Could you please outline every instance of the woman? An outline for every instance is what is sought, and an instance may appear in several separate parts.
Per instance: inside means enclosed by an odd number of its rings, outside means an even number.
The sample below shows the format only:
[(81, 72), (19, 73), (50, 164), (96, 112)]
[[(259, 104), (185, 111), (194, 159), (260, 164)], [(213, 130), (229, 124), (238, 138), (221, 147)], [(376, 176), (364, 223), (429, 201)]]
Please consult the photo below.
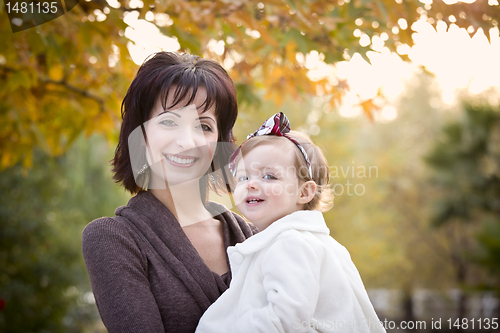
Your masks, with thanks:
[(122, 103), (122, 127), (113, 163), (114, 179), (135, 195), (126, 206), (118, 208), (113, 218), (105, 217), (91, 222), (82, 233), (82, 251), (101, 318), (109, 332), (194, 332), (197, 324), (204, 311), (228, 288), (231, 279), (226, 247), (243, 241), (257, 231), (254, 227), (222, 206), (208, 201), (209, 188), (219, 193), (229, 187), (224, 167), (227, 163), (234, 140), (232, 129), (237, 116), (237, 105), (234, 85), (225, 70), (215, 62), (185, 54), (159, 52), (141, 66)]

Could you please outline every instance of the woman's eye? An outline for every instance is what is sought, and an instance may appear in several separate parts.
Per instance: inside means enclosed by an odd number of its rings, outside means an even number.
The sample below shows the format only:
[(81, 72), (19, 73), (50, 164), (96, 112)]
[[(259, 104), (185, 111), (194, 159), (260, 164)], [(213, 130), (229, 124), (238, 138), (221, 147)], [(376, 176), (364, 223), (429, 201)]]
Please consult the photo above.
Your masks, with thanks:
[(264, 179), (271, 180), (275, 180), (277, 179), (274, 175), (270, 174), (267, 174), (263, 176)]
[(248, 179), (248, 177), (246, 176), (241, 176), (237, 178), (237, 181), (240, 182), (247, 181)]
[(201, 124), (199, 127), (205, 132), (211, 132), (213, 131), (211, 127), (209, 125), (205, 124)]
[(165, 119), (159, 122), (160, 124), (168, 127), (172, 127), (177, 125), (174, 120), (169, 119)]

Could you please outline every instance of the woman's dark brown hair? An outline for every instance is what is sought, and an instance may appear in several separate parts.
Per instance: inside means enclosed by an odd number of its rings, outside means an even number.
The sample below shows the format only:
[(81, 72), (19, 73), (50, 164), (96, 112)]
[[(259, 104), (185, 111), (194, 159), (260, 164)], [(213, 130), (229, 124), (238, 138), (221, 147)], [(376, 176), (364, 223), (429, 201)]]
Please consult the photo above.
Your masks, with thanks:
[[(112, 164), (115, 181), (122, 184), (126, 190), (133, 194), (143, 189), (136, 181), (137, 171), (132, 169), (128, 139), (132, 131), (146, 122), (150, 119), (150, 114), (158, 97), (163, 99), (162, 106), (166, 108), (167, 95), (173, 93), (174, 98), (172, 107), (187, 99), (187, 103), (178, 107), (186, 106), (192, 103), (200, 87), (205, 88), (207, 96), (201, 107), (205, 113), (215, 103), (215, 114), (217, 119), (218, 133), (218, 142), (234, 143), (235, 139), (232, 130), (238, 114), (236, 92), (233, 82), (223, 67), (214, 61), (187, 54), (168, 52), (158, 52), (144, 62), (130, 86), (122, 103), (121, 110), (123, 120), (118, 144)], [(226, 165), (233, 148), (230, 144), (219, 145), (213, 160), (213, 168), (216, 170), (221, 169), (223, 178), (214, 184), (208, 184), (207, 177), (203, 177), (200, 181), (200, 185), (203, 201), (207, 200), (209, 186), (216, 191), (226, 189), (225, 182), (226, 177), (223, 166)]]

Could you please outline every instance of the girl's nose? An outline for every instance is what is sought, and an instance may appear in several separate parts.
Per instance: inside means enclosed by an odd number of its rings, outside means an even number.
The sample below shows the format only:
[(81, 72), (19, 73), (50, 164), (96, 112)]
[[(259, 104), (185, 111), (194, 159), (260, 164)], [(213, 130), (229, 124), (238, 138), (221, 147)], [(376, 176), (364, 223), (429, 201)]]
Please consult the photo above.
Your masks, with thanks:
[(247, 189), (251, 189), (256, 190), (258, 189), (258, 181), (254, 179), (253, 180), (252, 178), (247, 181)]

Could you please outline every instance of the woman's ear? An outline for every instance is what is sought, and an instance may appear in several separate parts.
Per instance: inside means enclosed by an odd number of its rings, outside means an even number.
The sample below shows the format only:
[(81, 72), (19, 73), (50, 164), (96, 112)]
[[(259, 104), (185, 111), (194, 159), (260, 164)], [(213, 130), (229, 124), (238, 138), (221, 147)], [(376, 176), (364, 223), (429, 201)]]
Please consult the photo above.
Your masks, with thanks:
[(299, 189), (299, 196), (297, 202), (297, 204), (299, 204), (303, 205), (309, 203), (314, 197), (316, 192), (316, 188), (317, 186), (315, 182), (311, 180), (310, 181), (304, 182)]

